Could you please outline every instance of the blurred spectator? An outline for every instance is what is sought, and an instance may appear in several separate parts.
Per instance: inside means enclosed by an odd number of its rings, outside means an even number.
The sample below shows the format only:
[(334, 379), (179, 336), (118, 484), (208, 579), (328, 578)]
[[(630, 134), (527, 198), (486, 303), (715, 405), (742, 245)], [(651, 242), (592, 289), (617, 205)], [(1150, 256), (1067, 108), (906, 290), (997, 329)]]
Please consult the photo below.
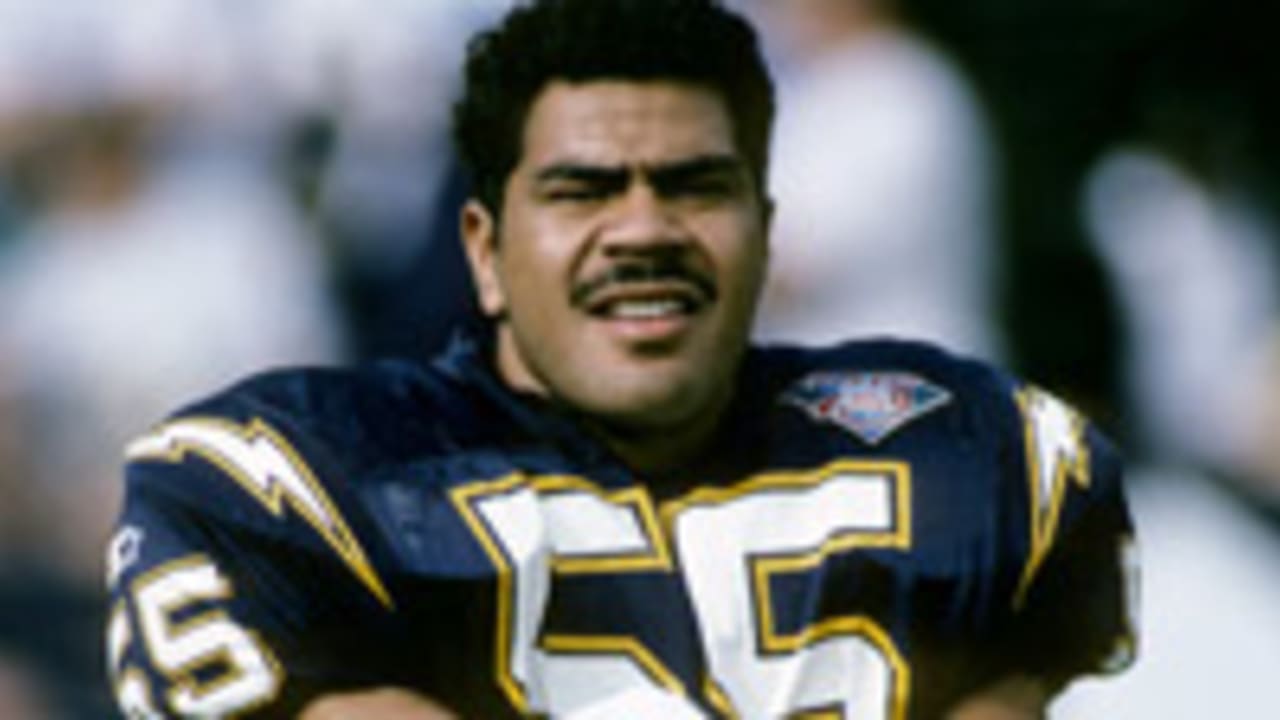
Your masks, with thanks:
[(180, 399), (205, 393), (249, 371), (280, 363), (335, 361), (341, 352), (335, 322), (328, 309), (316, 242), (273, 179), (266, 159), (236, 155), (220, 144), (189, 137), (155, 155), (145, 154), (143, 117), (127, 110), (104, 110), (75, 119), (56, 143), (61, 164), (39, 216), (31, 221), (0, 274), (0, 337), (23, 440), (20, 449), (31, 457), (25, 482), (38, 501), (27, 521), (40, 532), (30, 552), (46, 553), (48, 562), (96, 582), (99, 552), (117, 504), (119, 448)]
[[(470, 312), (470, 288), (460, 246), (457, 217), (465, 186), (450, 151), (449, 124), (465, 42), (474, 29), (500, 13), (511, 0), (382, 0), (373, 13), (365, 0), (349, 0), (328, 5), (332, 27), (328, 37), (327, 63), (315, 62), (311, 67), (342, 67), (335, 105), (333, 151), (323, 175), (315, 210), (337, 256), (338, 281), (356, 353), (359, 357), (394, 356), (425, 358), (446, 339), (455, 321)], [(292, 0), (304, 21), (291, 22), (292, 27), (315, 27), (316, 17), (307, 0)]]
[[(101, 675), (100, 560), (106, 529), (117, 509), (119, 453), (125, 441), (175, 405), (268, 365), (334, 362), (348, 353), (342, 319), (358, 321), (364, 354), (418, 347), (451, 321), (434, 306), (460, 274), (441, 269), (458, 243), (452, 217), (432, 215), (439, 195), (459, 193), (445, 134), (464, 29), (508, 1), (284, 0), (270, 3), (64, 0), (55, 4), (0, 0), (0, 500), (0, 646), (16, 649), (0, 663), (0, 718), (104, 717), (110, 691)], [(334, 313), (333, 266), (341, 280), (357, 279), (350, 318)], [(35, 707), (41, 687), (52, 690), (50, 709)], [(312, 227), (321, 225), (336, 242), (327, 245)]]
[(49, 686), (76, 717), (102, 717), (108, 689), (101, 670), (100, 562), (108, 528), (118, 508), (120, 454), (124, 443), (178, 403), (270, 365), (337, 361), (345, 354), (341, 330), (328, 293), (328, 273), (318, 238), (294, 202), (281, 167), (285, 138), (309, 100), (283, 83), (287, 77), (261, 24), (259, 3), (136, 1), (105, 4), (82, 0), (43, 4), (0, 0), (0, 156), (12, 221), (0, 257), (0, 623), (0, 644), (22, 649), (11, 663)]
[(773, 190), (777, 202), (770, 286), (765, 296), (757, 331), (764, 337), (823, 342), (856, 335), (891, 334), (933, 339), (953, 348), (992, 357), (1001, 353), (991, 310), (996, 255), (993, 198), (993, 161), (985, 120), (971, 88), (951, 61), (898, 21), (892, 0), (812, 0), (756, 5), (778, 56), (780, 111), (774, 145)]
[(1280, 476), (1258, 459), (1275, 445), (1277, 400), (1276, 331), (1280, 324), (1280, 281), (1276, 254), (1280, 236), (1255, 186), (1246, 117), (1182, 88), (1156, 93), (1140, 106), (1139, 137), (1108, 150), (1092, 169), (1084, 187), (1083, 208), (1090, 237), (1115, 286), (1131, 339), (1125, 367), (1138, 445), (1134, 450), (1134, 508), (1143, 554), (1144, 582), (1140, 661), (1131, 672), (1104, 687), (1079, 689), (1063, 703), (1062, 718), (1125, 717), (1189, 720), (1209, 716), (1260, 717), (1271, 704), (1269, 682), (1280, 670), (1280, 555)]
[(1151, 146), (1132, 145), (1111, 151), (1097, 165), (1087, 185), (1086, 210), (1095, 246), (1113, 278), (1127, 317), (1132, 349), (1126, 365), (1131, 399), (1148, 453), (1167, 462), (1242, 472), (1253, 449), (1265, 442), (1261, 434), (1274, 432), (1263, 419), (1263, 404), (1280, 316), (1280, 290), (1275, 253), (1279, 241), (1262, 208), (1232, 185), (1215, 186), (1196, 176), (1175, 158)]

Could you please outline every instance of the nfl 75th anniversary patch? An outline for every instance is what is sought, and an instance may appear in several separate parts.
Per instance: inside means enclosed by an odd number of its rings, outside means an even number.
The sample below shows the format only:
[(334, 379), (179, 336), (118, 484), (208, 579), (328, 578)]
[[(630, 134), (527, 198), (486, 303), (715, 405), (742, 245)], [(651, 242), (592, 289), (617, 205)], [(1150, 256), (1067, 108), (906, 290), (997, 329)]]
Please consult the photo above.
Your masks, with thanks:
[(835, 424), (854, 434), (868, 444), (874, 445), (908, 423), (948, 403), (952, 396), (948, 391), (914, 374), (901, 372), (842, 372), (824, 371), (807, 375), (790, 387), (782, 397), (783, 402), (799, 407), (816, 420)]

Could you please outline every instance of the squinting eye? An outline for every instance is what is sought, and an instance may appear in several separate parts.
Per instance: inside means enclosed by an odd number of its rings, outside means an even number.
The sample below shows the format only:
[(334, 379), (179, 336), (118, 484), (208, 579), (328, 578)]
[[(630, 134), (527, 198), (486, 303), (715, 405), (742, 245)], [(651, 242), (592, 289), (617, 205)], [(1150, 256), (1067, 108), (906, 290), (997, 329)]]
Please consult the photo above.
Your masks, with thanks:
[(732, 182), (724, 180), (705, 180), (690, 185), (688, 191), (692, 194), (711, 197), (722, 197), (732, 194), (735, 188)]
[(738, 193), (740, 186), (736, 179), (716, 176), (694, 179), (674, 184), (669, 189), (669, 196), (711, 200), (719, 200), (732, 197)]
[(545, 198), (554, 202), (585, 202), (598, 200), (604, 197), (605, 192), (599, 188), (575, 186), (576, 187), (567, 187), (551, 188), (544, 193)]

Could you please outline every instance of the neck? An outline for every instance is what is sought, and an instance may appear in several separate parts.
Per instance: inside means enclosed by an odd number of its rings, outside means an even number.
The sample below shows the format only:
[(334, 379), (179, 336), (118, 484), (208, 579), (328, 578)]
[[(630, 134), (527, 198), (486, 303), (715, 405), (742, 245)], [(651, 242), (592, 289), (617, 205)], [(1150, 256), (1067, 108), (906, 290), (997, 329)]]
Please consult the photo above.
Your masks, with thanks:
[(736, 387), (736, 380), (731, 377), (717, 386), (694, 408), (657, 410), (649, 417), (624, 417), (618, 414), (594, 413), (558, 396), (524, 364), (509, 337), (498, 339), (494, 364), (504, 383), (515, 391), (537, 396), (571, 410), (586, 430), (636, 473), (647, 478), (660, 478), (678, 473), (700, 459), (715, 440)]
[(700, 458), (714, 441), (723, 415), (724, 401), (715, 413), (700, 413), (693, 421), (652, 427), (630, 427), (597, 420), (588, 420), (587, 428), (633, 471), (647, 478), (659, 478), (676, 474), (689, 467)]

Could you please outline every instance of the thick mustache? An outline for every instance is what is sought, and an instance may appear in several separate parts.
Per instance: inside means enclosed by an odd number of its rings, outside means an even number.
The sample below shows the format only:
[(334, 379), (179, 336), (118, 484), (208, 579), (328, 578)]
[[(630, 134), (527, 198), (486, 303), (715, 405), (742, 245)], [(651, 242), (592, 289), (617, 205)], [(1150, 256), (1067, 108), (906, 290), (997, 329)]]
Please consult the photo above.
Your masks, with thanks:
[(616, 264), (598, 274), (578, 283), (572, 288), (570, 298), (573, 305), (578, 306), (584, 304), (596, 293), (612, 286), (633, 283), (664, 282), (673, 281), (693, 285), (706, 301), (714, 301), (718, 295), (715, 283), (706, 275), (677, 260), (654, 261), (633, 261)]

